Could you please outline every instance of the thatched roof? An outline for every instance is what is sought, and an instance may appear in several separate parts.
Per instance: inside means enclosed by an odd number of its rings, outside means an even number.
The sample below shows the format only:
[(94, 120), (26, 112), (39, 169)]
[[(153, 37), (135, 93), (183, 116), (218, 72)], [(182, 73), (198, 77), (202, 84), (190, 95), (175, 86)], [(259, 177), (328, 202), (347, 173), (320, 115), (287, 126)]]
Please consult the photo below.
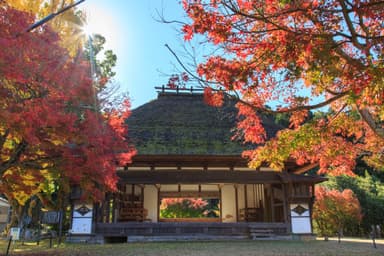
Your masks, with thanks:
[[(225, 105), (219, 108), (210, 106), (205, 103), (202, 94), (190, 93), (160, 92), (157, 99), (143, 105), (133, 110), (131, 115), (127, 120), (129, 132), (129, 138), (138, 151), (138, 155), (239, 155), (246, 148), (241, 142), (232, 140), (234, 130), (236, 126), (237, 110), (233, 101), (227, 101)], [(271, 121), (266, 119), (264, 122), (268, 136), (274, 135), (279, 128)]]

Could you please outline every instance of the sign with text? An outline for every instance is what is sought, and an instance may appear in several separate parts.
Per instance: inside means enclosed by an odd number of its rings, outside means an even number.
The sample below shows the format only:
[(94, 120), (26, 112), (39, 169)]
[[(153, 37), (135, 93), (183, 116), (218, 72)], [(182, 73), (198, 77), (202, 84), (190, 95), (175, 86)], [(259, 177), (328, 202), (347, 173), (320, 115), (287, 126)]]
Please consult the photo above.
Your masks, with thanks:
[(292, 233), (297, 234), (311, 234), (312, 232), (311, 220), (310, 215), (309, 205), (306, 203), (303, 203), (299, 204), (292, 204), (290, 205), (291, 217)]
[(93, 205), (91, 204), (75, 204), (74, 207), (72, 217), (72, 229), (71, 233), (74, 234), (91, 234), (92, 230), (93, 210)]
[(19, 240), (20, 238), (20, 228), (16, 227), (14, 227), (10, 229), (10, 235), (12, 238), (12, 240)]

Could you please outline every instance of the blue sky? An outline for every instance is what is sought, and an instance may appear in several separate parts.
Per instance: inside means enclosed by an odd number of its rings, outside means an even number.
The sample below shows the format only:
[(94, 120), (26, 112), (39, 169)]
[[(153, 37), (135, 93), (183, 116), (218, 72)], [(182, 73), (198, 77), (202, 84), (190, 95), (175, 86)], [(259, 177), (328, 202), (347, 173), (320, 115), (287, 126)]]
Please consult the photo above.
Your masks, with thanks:
[(131, 99), (133, 108), (135, 108), (157, 97), (154, 87), (166, 84), (168, 77), (164, 74), (170, 74), (175, 72), (173, 66), (176, 62), (174, 58), (164, 45), (167, 44), (176, 50), (181, 47), (181, 37), (176, 29), (176, 25), (161, 23), (155, 20), (158, 18), (157, 11), (163, 12), (165, 18), (172, 20), (182, 20), (184, 13), (179, 0), (142, 0), (138, 1), (132, 0), (87, 0), (77, 7), (87, 12), (89, 22), (93, 32), (99, 33), (106, 37), (106, 49), (112, 49), (118, 57), (118, 62), (115, 71), (117, 74), (115, 78), (120, 87), (120, 92), (128, 92)]
[[(158, 21), (159, 17), (158, 12), (162, 13), (167, 20), (185, 20), (185, 13), (181, 5), (181, 0), (85, 0), (78, 8), (86, 11), (92, 32), (102, 34), (106, 39), (106, 49), (112, 49), (118, 57), (117, 66), (115, 69), (116, 75), (115, 79), (120, 88), (120, 93), (128, 93), (132, 104), (133, 109), (158, 97), (154, 86), (160, 86), (167, 83), (170, 74), (180, 72), (175, 70), (175, 66), (180, 69), (174, 57), (167, 49), (164, 45), (167, 44), (180, 55), (185, 63), (191, 60), (182, 56), (186, 52), (182, 50), (183, 43), (182, 38), (183, 37), (175, 24), (165, 24)], [(199, 49), (198, 45), (192, 42), (199, 58), (205, 55), (210, 55), (210, 52), (204, 47)], [(317, 103), (324, 98), (319, 97), (310, 99), (312, 103)], [(284, 104), (280, 102), (270, 102), (269, 106), (279, 105)], [(303, 95), (308, 96), (310, 91), (304, 90)]]

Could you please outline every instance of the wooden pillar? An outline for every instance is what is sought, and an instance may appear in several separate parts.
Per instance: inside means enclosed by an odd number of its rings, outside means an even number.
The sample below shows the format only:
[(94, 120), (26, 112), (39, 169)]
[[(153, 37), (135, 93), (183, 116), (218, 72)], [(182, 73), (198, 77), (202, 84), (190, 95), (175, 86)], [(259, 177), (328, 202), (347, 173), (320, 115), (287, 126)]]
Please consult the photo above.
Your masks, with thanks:
[(221, 190), (222, 186), (220, 183), (218, 186), (219, 189), (220, 199), (219, 203), (220, 201), (220, 222), (222, 222), (222, 217), (223, 219), (222, 212), (222, 188)]
[(275, 211), (274, 196), (274, 188), (272, 184), (271, 186), (271, 218), (272, 222), (275, 222)]
[(114, 223), (116, 222), (116, 214), (117, 204), (116, 206), (117, 202), (117, 197), (116, 193), (113, 193), (112, 200), (112, 211), (111, 222)]
[(236, 216), (236, 222), (239, 222), (239, 217), (238, 219), (239, 214), (238, 199), (238, 185), (236, 184), (234, 184), (235, 194), (235, 200)]
[(290, 196), (289, 189), (289, 185), (287, 184), (285, 184), (286, 201), (287, 207), (287, 215), (289, 226), (288, 231), (291, 231), (291, 224), (292, 220), (291, 211), (290, 205), (291, 207), (292, 198)]
[(144, 206), (144, 191), (145, 185), (141, 185), (141, 192), (140, 201), (142, 206)]
[(98, 210), (98, 222), (104, 223), (104, 215), (103, 217), (104, 211), (103, 213), (106, 198), (106, 194), (103, 200), (99, 205)]
[(265, 206), (264, 189), (264, 184), (257, 184), (257, 193), (258, 207), (260, 211), (259, 221), (265, 221), (265, 209), (264, 204)]
[(159, 185), (155, 185), (157, 189), (157, 222), (159, 222), (160, 218), (160, 205), (161, 201), (160, 194), (160, 190), (161, 186)]
[(70, 227), (72, 227), (73, 223), (73, 217), (74, 207), (74, 203), (72, 199), (70, 202)]
[(110, 215), (109, 217), (110, 211), (110, 193), (107, 193), (106, 197), (105, 208), (104, 214), (105, 218), (105, 223), (109, 223), (110, 221)]
[(97, 211), (97, 207), (98, 209), (97, 205), (98, 205), (97, 203), (93, 203), (93, 204), (92, 208), (93, 206), (92, 218), (91, 233), (95, 234), (96, 232), (97, 216), (98, 216)]
[(135, 198), (135, 186), (136, 185), (132, 184), (131, 189), (131, 206), (135, 205), (134, 204)]
[(256, 208), (256, 197), (255, 184), (251, 184), (252, 191), (251, 202), (253, 202), (253, 204), (252, 208)]
[(246, 211), (248, 207), (248, 203), (247, 190), (247, 186), (248, 185), (244, 184), (244, 201), (245, 199), (244, 206), (244, 207)]
[(283, 194), (283, 206), (284, 218), (284, 222), (286, 223), (290, 223), (290, 208), (288, 203), (287, 186), (286, 184), (282, 184)]
[(94, 215), (94, 219), (95, 223), (100, 222), (100, 203), (94, 203), (93, 207)]
[[(312, 219), (313, 206), (315, 198), (315, 184), (312, 184), (311, 186), (312, 190), (310, 194), (311, 198), (310, 199), (309, 205), (310, 215), (310, 222), (312, 233), (313, 231), (313, 217)], [(309, 190), (309, 185), (308, 188)]]

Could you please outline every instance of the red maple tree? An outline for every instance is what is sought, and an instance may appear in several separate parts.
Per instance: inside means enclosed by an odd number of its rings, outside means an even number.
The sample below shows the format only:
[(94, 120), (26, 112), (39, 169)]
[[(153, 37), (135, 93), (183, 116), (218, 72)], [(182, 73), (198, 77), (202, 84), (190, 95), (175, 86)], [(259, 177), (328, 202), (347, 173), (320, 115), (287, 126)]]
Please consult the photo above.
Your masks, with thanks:
[(346, 224), (360, 223), (362, 217), (360, 204), (357, 198), (350, 189), (346, 189), (341, 192), (335, 189), (330, 190), (321, 186), (317, 186), (315, 192), (316, 199), (313, 208), (313, 218), (317, 228), (321, 235), (327, 239), (328, 236), (334, 236), (337, 232), (341, 235)]
[(115, 189), (117, 178), (115, 170), (117, 165), (129, 162), (134, 151), (126, 141), (127, 129), (124, 121), (129, 114), (129, 101), (125, 101), (122, 106), (102, 111), (99, 106), (90, 72), (89, 64), (82, 57), (71, 58), (66, 50), (59, 46), (60, 37), (46, 25), (30, 33), (18, 34), (35, 21), (30, 14), (16, 10), (2, 3), (0, 7), (0, 167), (0, 191), (10, 199), (16, 199), (21, 203), (31, 195), (52, 189), (52, 183), (63, 191), (68, 193), (71, 185), (80, 185), (84, 196), (100, 200), (104, 191)]
[[(221, 104), (218, 99), (223, 91), (239, 101), (238, 107), (242, 116), (239, 123), (239, 129), (245, 142), (262, 143), (266, 136), (259, 113), (290, 113), (290, 128), (280, 132), (263, 146), (243, 153), (251, 160), (249, 165), (256, 167), (266, 162), (276, 169), (283, 169), (284, 161), (290, 158), (296, 159), (298, 164), (320, 163), (320, 173), (343, 174), (352, 174), (356, 157), (363, 157), (368, 164), (383, 169), (384, 155), (384, 108), (383, 63), (384, 30), (382, 20), (384, 13), (384, 2), (372, 0), (356, 1), (341, 0), (323, 1), (289, 1), (273, 0), (263, 1), (241, 0), (183, 0), (182, 4), (189, 19), (182, 28), (184, 39), (188, 41), (195, 37), (201, 44), (207, 44), (206, 48), (215, 49), (214, 54), (207, 57), (196, 67), (196, 77), (203, 86), (208, 87), (209, 99), (213, 99), (214, 104)], [(306, 122), (309, 112), (326, 106), (330, 107), (329, 115)]]

